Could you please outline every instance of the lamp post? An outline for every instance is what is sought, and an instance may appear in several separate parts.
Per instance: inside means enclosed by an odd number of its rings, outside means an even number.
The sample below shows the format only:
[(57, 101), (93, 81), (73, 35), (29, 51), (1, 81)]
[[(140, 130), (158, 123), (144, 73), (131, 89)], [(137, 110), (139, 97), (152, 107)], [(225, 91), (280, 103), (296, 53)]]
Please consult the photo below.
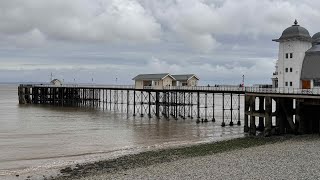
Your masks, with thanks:
[(189, 77), (188, 75), (187, 78), (187, 88), (189, 85), (189, 81), (188, 83)]
[(244, 81), (245, 75), (242, 75), (242, 85), (244, 88)]

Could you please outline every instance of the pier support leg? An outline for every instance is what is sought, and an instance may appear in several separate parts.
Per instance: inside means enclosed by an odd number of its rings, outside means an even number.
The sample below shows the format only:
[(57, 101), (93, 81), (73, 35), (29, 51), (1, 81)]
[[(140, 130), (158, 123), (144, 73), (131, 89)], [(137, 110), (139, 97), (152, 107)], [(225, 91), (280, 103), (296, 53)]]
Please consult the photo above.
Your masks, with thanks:
[(240, 109), (240, 105), (241, 101), (240, 103), (241, 98), (240, 100), (240, 94), (238, 94), (238, 120), (237, 125), (240, 126), (241, 124), (240, 115), (241, 117), (240, 111), (241, 113)]
[(200, 94), (201, 93), (197, 92), (197, 121), (195, 122), (200, 123)]
[(178, 92), (176, 92), (175, 94), (174, 92), (175, 98), (175, 102), (174, 100), (175, 104), (174, 106), (175, 110), (175, 115), (174, 116), (175, 120), (178, 120), (178, 114), (179, 116), (178, 107), (179, 109), (178, 102)]
[(265, 120), (266, 126), (264, 131), (264, 135), (267, 136), (271, 136), (272, 134), (271, 135), (272, 129), (272, 101), (271, 97), (265, 97)]
[(222, 93), (222, 122), (221, 126), (224, 127), (226, 126), (225, 121), (225, 117), (224, 119), (225, 115), (225, 95), (226, 94)]
[(159, 105), (160, 107), (159, 102), (159, 93), (157, 90), (156, 95), (156, 99), (155, 103), (156, 109), (156, 117), (159, 118), (160, 116), (160, 110)]
[(298, 133), (301, 134), (305, 134), (306, 131), (305, 126), (306, 125), (302, 115), (301, 113), (302, 111), (303, 103), (301, 101), (297, 100), (296, 101), (296, 123), (298, 123)]
[(126, 99), (127, 103), (126, 101), (127, 105), (127, 115), (129, 112), (130, 98), (130, 93), (128, 89), (127, 92), (127, 101)]
[(282, 110), (285, 116), (286, 121), (285, 122), (286, 133), (294, 133), (296, 132), (296, 128), (294, 123), (293, 120), (293, 99), (286, 99), (288, 98), (282, 100), (284, 101), (281, 104)]
[(191, 102), (190, 107), (191, 105), (190, 110), (190, 118), (193, 119), (193, 94), (191, 91), (191, 98), (190, 96), (191, 101), (190, 99)]
[(171, 96), (173, 95), (169, 92), (167, 92), (167, 116), (169, 121), (170, 115), (170, 104), (171, 106), (170, 98), (170, 94)]
[(136, 116), (136, 92), (134, 89), (133, 100), (133, 116)]
[[(261, 114), (264, 110), (264, 97), (259, 97), (259, 111)], [(259, 123), (257, 129), (259, 131), (263, 131), (264, 129), (264, 119), (263, 117), (259, 117)]]
[(205, 93), (205, 117), (204, 122), (208, 122), (207, 115), (207, 109), (208, 111), (207, 107), (208, 109), (207, 105), (208, 107), (207, 100), (207, 93)]
[(187, 93), (183, 92), (183, 118), (185, 121), (186, 117), (186, 94)]
[(215, 95), (213, 92), (212, 97), (212, 103), (213, 101), (212, 108), (212, 122), (215, 122)]
[(281, 127), (282, 129), (281, 124), (282, 123), (281, 120), (282, 122), (281, 115), (282, 117), (281, 113), (280, 108), (281, 110), (280, 102), (280, 98), (275, 98), (276, 104), (275, 108), (276, 107), (275, 113), (276, 111), (275, 115), (276, 113), (276, 126), (275, 130), (276, 134), (281, 134), (281, 130), (282, 132)]
[(256, 121), (255, 123), (256, 118), (257, 117), (253, 116), (253, 114), (255, 111), (255, 103), (256, 97), (252, 96), (251, 98), (250, 105), (250, 110), (251, 114), (250, 119), (250, 125), (249, 134), (252, 135), (256, 135)]
[(188, 92), (188, 118), (192, 117), (191, 116), (191, 94), (192, 93)]
[(231, 126), (233, 126), (234, 125), (233, 120), (233, 96), (231, 92), (230, 97), (230, 116), (231, 120), (229, 124)]
[(140, 91), (140, 96), (141, 94), (140, 101), (140, 117), (143, 117), (144, 116), (143, 111), (144, 106), (143, 108), (144, 100), (143, 101), (144, 96), (143, 91)]
[(163, 114), (165, 118), (169, 118), (168, 117), (166, 113), (167, 113), (166, 107), (167, 109), (167, 92), (163, 91), (165, 92), (162, 92), (163, 96), (163, 100), (162, 105), (163, 103), (163, 109), (162, 114)]
[(149, 101), (148, 106), (149, 104), (148, 111), (148, 117), (151, 118), (151, 93), (149, 90), (148, 95), (149, 95), (148, 100)]
[(18, 87), (18, 92), (19, 100), (19, 104), (27, 104), (25, 97), (25, 88), (21, 87)]
[(32, 88), (25, 88), (24, 91), (25, 95), (25, 99), (28, 104), (31, 104), (32, 103), (32, 99), (30, 98), (32, 98), (31, 93), (33, 91)]

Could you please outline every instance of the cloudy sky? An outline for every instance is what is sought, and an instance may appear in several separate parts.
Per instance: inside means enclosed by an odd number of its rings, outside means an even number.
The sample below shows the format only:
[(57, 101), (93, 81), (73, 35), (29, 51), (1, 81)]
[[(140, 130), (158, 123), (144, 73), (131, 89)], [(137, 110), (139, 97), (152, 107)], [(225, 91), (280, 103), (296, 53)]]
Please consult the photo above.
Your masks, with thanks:
[(133, 83), (131, 79), (138, 73), (196, 73), (201, 79), (201, 84), (239, 84), (242, 80), (242, 75), (245, 75), (246, 84), (263, 83), (271, 83), (270, 79), (277, 58), (278, 44), (270, 40), (280, 37), (283, 30), (293, 24), (294, 19), (298, 20), (300, 25), (308, 29), (311, 35), (320, 31), (320, 0), (177, 0), (10, 0), (0, 0), (0, 82), (49, 81), (51, 71), (55, 78), (64, 79), (65, 82), (91, 82), (103, 84), (128, 84)]

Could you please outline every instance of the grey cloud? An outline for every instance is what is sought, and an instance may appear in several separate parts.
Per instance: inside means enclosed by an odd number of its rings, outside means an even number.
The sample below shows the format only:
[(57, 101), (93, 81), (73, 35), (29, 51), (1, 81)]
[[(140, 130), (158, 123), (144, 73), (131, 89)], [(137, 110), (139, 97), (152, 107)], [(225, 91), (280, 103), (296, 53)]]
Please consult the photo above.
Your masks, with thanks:
[[(74, 1), (56, 0), (52, 1), (46, 0), (2, 0), (0, 4), (0, 72), (1, 76), (0, 81), (16, 80), (20, 81), (37, 80), (47, 80), (49, 76), (42, 75), (52, 71), (59, 77), (71, 82), (75, 78), (79, 81), (91, 82), (90, 76), (94, 76), (95, 81), (103, 83), (114, 83), (115, 76), (123, 83), (132, 83), (131, 77), (138, 73), (168, 72), (175, 73), (195, 73), (199, 75), (203, 83), (240, 83), (243, 73), (250, 84), (258, 82), (269, 83), (278, 51), (277, 44), (270, 39), (279, 37), (284, 29), (292, 24), (296, 17), (300, 24), (310, 30), (311, 35), (320, 30), (320, 25), (316, 23), (320, 17), (320, 4), (318, 0), (306, 0), (302, 1), (286, 0), (159, 0), (80, 0)], [(104, 78), (106, 73), (110, 75), (110, 81)]]
[[(26, 67), (22, 69), (0, 70), (0, 82), (8, 82), (13, 81), (28, 82), (33, 81), (48, 82), (50, 77), (50, 72), (53, 72), (55, 78), (63, 79), (66, 82), (73, 82), (73, 81), (85, 83), (91, 83), (91, 79), (94, 78), (94, 83), (103, 84), (114, 84), (117, 77), (119, 84), (133, 84), (132, 77), (140, 73), (160, 73), (164, 72), (177, 73), (196, 73), (201, 78), (200, 85), (215, 84), (236, 84), (241, 83), (242, 75), (245, 75), (246, 79), (246, 84), (265, 83), (270, 81), (270, 71), (261, 71), (261, 69), (271, 69), (274, 65), (272, 61), (265, 59), (262, 61), (251, 60), (251, 65), (246, 67), (236, 62), (232, 62), (225, 64), (217, 64), (217, 65), (209, 63), (195, 64), (184, 64), (174, 63), (154, 57), (143, 65), (107, 64), (96, 66), (88, 64), (75, 65), (73, 64), (56, 65), (40, 64), (35, 64), (23, 65)], [(109, 78), (105, 78), (107, 73)]]
[(146, 9), (150, 10), (155, 18), (164, 26), (175, 33), (183, 41), (193, 47), (200, 47), (205, 51), (211, 50), (219, 45), (219, 41), (217, 42), (215, 37), (221, 35), (227, 36), (230, 35), (238, 35), (247, 36), (257, 40), (261, 36), (267, 35), (269, 36), (279, 32), (290, 25), (295, 18), (301, 19), (301, 23), (306, 26), (315, 26), (320, 30), (320, 25), (314, 25), (315, 21), (320, 18), (320, 12), (318, 11), (320, 5), (316, 0), (308, 1), (308, 3), (292, 1), (258, 0), (222, 0), (218, 1), (202, 0), (166, 0), (162, 1), (152, 0), (140, 0)]
[(224, 35), (243, 35), (257, 38), (262, 35), (271, 35), (290, 25), (294, 18), (301, 19), (301, 23), (307, 26), (313, 25), (312, 30), (316, 28), (320, 29), (320, 25), (314, 25), (315, 21), (320, 18), (320, 5), (318, 1), (312, 0), (297, 3), (296, 1), (289, 0), (285, 1), (263, 0), (184, 0), (87, 0), (70, 1), (58, 0), (53, 1), (43, 0), (30, 0), (26, 1), (12, 0), (5, 0), (0, 2), (0, 33), (9, 34), (12, 36), (16, 35), (16, 39), (23, 38), (23, 34), (36, 30), (49, 39), (55, 39), (69, 41), (79, 41), (106, 42), (110, 43), (119, 42), (127, 43), (132, 42), (157, 42), (162, 40), (167, 33), (174, 33), (176, 38), (196, 50), (204, 52), (208, 52), (220, 46), (222, 42), (217, 41), (217, 36)]
[(104, 41), (108, 42), (127, 41), (158, 41), (161, 30), (161, 26), (157, 23), (153, 17), (148, 15), (143, 7), (137, 1), (115, 0), (99, 0), (93, 1), (85, 0), (71, 1), (57, 0), (53, 1), (33, 0), (24, 1), (14, 0), (8, 1), (0, 1), (0, 8), (1, 13), (0, 20), (0, 32), (12, 35), (18, 35), (27, 33), (36, 29), (50, 38), (55, 39), (82, 41)]

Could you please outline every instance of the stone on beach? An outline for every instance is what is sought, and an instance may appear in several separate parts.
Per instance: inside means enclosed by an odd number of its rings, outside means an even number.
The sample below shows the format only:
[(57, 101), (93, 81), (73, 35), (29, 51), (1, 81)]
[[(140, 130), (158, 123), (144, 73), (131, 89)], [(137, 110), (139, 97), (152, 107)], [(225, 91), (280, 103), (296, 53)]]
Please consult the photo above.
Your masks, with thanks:
[(255, 147), (216, 154), (207, 156), (190, 158), (167, 163), (156, 164), (151, 166), (126, 170), (111, 174), (109, 173), (82, 178), (81, 180), (115, 179), (320, 179), (320, 164), (318, 160), (320, 159), (320, 139), (316, 136), (307, 136), (305, 137), (299, 137), (287, 141)]

